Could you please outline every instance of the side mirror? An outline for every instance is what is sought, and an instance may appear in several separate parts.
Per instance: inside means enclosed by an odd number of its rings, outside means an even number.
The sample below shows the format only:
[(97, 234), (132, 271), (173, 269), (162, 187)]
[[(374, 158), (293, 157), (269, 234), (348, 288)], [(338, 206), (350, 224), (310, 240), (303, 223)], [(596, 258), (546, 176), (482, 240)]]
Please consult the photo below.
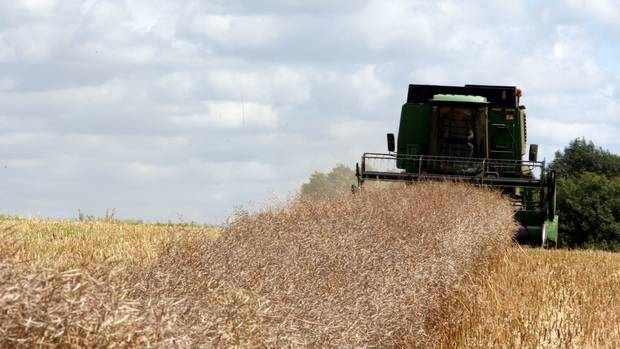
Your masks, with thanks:
[(529, 150), (529, 161), (537, 161), (538, 145), (536, 144), (531, 144)]
[(392, 133), (388, 133), (387, 135), (387, 139), (388, 151), (390, 152), (394, 152), (395, 150), (395, 141), (394, 134)]

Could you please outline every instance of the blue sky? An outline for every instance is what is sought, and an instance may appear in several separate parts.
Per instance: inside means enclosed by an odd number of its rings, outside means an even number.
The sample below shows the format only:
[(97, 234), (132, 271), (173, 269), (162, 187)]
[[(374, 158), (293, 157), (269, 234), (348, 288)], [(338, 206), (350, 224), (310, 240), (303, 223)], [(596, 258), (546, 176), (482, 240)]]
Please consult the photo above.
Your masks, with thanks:
[(130, 1), (23, 0), (0, 3), (0, 213), (60, 218), (76, 218), (78, 210), (98, 216), (114, 208), (120, 218), (222, 223), (236, 207), (256, 208), (292, 195), (314, 170), (326, 171), (338, 163), (354, 165), (363, 151), (384, 151), (385, 132), (396, 132), (400, 108), (410, 83), (516, 85), (523, 88), (528, 114), (529, 142), (540, 144), (540, 154), (549, 160), (572, 139), (582, 136), (609, 150), (620, 153), (620, 39), (620, 4), (610, 0), (527, 1), (352, 1), (198, 1), (136, 0)]

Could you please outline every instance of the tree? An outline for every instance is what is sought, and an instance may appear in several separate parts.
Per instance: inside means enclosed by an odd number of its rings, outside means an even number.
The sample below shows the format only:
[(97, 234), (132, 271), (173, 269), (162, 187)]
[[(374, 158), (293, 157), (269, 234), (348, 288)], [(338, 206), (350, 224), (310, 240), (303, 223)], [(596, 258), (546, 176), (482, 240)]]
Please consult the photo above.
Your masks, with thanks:
[(556, 152), (556, 157), (549, 167), (556, 170), (558, 179), (557, 186), (557, 201), (560, 218), (560, 246), (595, 248), (620, 251), (620, 156), (611, 153), (583, 139), (575, 139), (562, 151)]
[(342, 164), (339, 164), (328, 173), (314, 172), (307, 183), (302, 184), (301, 189), (301, 196), (305, 198), (318, 199), (323, 198), (334, 197), (350, 190), (352, 185), (357, 184), (357, 181), (354, 170)]
[(609, 178), (603, 175), (586, 172), (577, 176), (566, 179), (560, 179), (558, 183), (558, 208), (560, 212), (561, 226), (560, 243), (565, 246), (574, 247), (589, 247), (620, 251), (620, 177), (613, 177)]
[(612, 177), (615, 176), (620, 176), (620, 156), (613, 154), (608, 151), (594, 145), (593, 142), (578, 138), (570, 142), (568, 146), (562, 151), (556, 152), (555, 158), (551, 164), (551, 168), (555, 170), (558, 177), (567, 178), (580, 175), (585, 172), (590, 172)]

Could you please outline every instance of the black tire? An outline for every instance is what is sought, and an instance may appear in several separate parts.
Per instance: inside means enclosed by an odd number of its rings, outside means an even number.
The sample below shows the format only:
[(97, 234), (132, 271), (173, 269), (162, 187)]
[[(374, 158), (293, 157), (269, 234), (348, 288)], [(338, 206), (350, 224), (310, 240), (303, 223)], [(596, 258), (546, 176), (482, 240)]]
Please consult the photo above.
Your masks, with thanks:
[(557, 245), (556, 241), (549, 240), (549, 242), (548, 240), (545, 246), (545, 249), (557, 249)]

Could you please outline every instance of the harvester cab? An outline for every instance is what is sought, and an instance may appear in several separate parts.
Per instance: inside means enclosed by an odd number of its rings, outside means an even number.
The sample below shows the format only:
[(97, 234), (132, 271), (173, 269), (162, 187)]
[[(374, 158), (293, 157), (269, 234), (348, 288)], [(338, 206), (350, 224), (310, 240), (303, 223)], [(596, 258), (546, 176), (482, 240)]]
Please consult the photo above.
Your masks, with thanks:
[(520, 225), (515, 237), (519, 243), (546, 246), (556, 246), (558, 234), (558, 217), (555, 211), (555, 173), (547, 169), (544, 162), (537, 159), (538, 145), (530, 145), (529, 156), (525, 161), (527, 135), (525, 107), (520, 104), (521, 90), (515, 87), (470, 85), (463, 86), (410, 85), (406, 104), (402, 106), (398, 137), (388, 133), (388, 153), (364, 153), (356, 169), (359, 187), (367, 180), (392, 181), (409, 181), (430, 180), (467, 182), (478, 185), (498, 187), (508, 196), (515, 210), (515, 217)]

